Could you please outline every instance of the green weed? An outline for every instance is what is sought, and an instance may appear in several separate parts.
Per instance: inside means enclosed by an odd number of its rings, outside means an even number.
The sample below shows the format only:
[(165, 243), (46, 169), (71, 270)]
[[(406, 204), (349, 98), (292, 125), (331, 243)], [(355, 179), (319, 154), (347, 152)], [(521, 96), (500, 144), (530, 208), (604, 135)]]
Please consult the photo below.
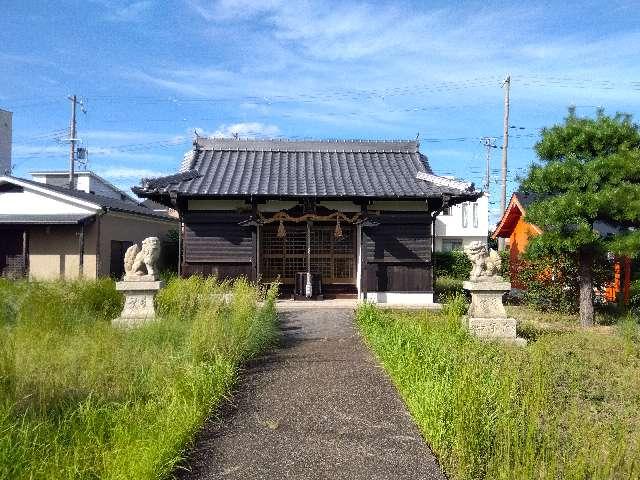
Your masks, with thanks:
[(131, 330), (114, 329), (109, 321), (120, 312), (122, 299), (110, 281), (33, 283), (0, 281), (0, 468), (0, 478), (23, 479), (132, 479), (167, 478), (181, 460), (183, 452), (206, 417), (230, 390), (242, 361), (269, 346), (276, 336), (275, 291), (266, 292), (244, 280), (222, 284), (211, 278), (172, 279), (157, 298), (159, 321)]
[(640, 478), (640, 348), (631, 326), (625, 324), (621, 336), (582, 332), (542, 334), (525, 348), (479, 341), (470, 337), (460, 323), (455, 299), (442, 313), (382, 311), (372, 306), (361, 307), (357, 313), (358, 324), (367, 341), (394, 382), (424, 436), (450, 477), (456, 479), (621, 479)]

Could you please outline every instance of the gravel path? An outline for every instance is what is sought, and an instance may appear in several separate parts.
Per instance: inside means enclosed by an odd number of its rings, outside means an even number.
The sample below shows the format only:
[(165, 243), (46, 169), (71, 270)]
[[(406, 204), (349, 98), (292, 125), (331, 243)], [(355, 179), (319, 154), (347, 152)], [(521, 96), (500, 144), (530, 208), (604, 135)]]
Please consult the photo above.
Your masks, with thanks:
[(240, 384), (232, 399), (220, 412), (221, 420), (211, 419), (205, 426), (188, 461), (189, 471), (180, 472), (181, 479), (445, 479), (393, 386), (355, 330), (352, 310), (299, 309), (281, 314), (282, 340), (279, 348), (250, 364), (240, 380)]

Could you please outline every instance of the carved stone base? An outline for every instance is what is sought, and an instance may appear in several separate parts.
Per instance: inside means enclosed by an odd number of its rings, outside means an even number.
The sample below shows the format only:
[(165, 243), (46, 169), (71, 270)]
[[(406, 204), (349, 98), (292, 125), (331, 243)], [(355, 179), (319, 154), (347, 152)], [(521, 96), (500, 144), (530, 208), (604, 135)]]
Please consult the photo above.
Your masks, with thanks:
[(464, 281), (463, 288), (470, 291), (472, 298), (471, 304), (469, 308), (469, 317), (492, 318), (506, 318), (507, 315), (502, 302), (502, 298), (505, 293), (510, 290), (510, 283), (502, 281), (484, 281), (480, 282)]
[(503, 294), (510, 290), (510, 283), (501, 280), (494, 281), (480, 281), (476, 282), (468, 281), (463, 282), (463, 288), (469, 290), (472, 298), (467, 317), (463, 317), (463, 323), (473, 335), (481, 339), (506, 341), (521, 345), (526, 344), (526, 340), (517, 337), (516, 332), (517, 321), (513, 318), (508, 318), (502, 302)]
[(465, 316), (462, 320), (464, 326), (468, 328), (471, 334), (481, 339), (488, 340), (498, 340), (506, 342), (514, 343), (518, 345), (526, 345), (526, 340), (522, 338), (517, 337), (516, 332), (517, 321), (513, 318), (483, 318), (469, 317)]
[(125, 297), (125, 301), (123, 310), (120, 316), (112, 321), (112, 325), (127, 327), (134, 327), (155, 320), (154, 296), (158, 290), (164, 286), (164, 282), (160, 281), (143, 281), (139, 280), (133, 281), (124, 281), (116, 283), (116, 290), (124, 293)]
[(123, 281), (126, 282), (153, 282), (158, 280), (158, 279), (157, 275), (143, 274), (145, 275), (136, 275), (128, 274), (124, 276)]

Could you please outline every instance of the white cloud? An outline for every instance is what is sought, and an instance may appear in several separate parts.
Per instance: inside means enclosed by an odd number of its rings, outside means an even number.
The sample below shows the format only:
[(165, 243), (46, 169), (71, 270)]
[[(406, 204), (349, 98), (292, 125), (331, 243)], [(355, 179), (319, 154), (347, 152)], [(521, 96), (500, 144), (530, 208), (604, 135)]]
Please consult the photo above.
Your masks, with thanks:
[(44, 146), (42, 145), (14, 144), (12, 147), (12, 154), (18, 158), (28, 156), (48, 155), (49, 156), (59, 154), (61, 155), (68, 154), (69, 150), (69, 146), (59, 145)]
[(111, 21), (120, 22), (127, 22), (138, 21), (153, 5), (153, 1), (149, 0), (142, 0), (122, 5), (113, 6), (108, 4), (106, 5), (110, 10), (106, 18)]
[(112, 167), (114, 168), (98, 169), (97, 168), (96, 173), (108, 179), (131, 179), (152, 178), (170, 174), (168, 172), (156, 170), (130, 167)]
[(187, 4), (198, 14), (206, 20), (211, 21), (219, 21), (237, 18), (248, 18), (268, 12), (280, 6), (284, 3), (282, 0), (220, 0), (213, 2), (204, 2), (200, 0), (187, 0)]
[(265, 124), (258, 122), (244, 122), (246, 123), (224, 124), (220, 125), (214, 132), (206, 132), (205, 130), (198, 128), (195, 129), (199, 135), (216, 138), (232, 138), (236, 136), (240, 138), (272, 138), (276, 137), (280, 134), (280, 130), (278, 126), (269, 124)]
[[(471, 8), (453, 4), (433, 10), (423, 3), (413, 7), (401, 2), (321, 1), (188, 0), (191, 7), (203, 22), (194, 22), (193, 32), (206, 42), (217, 42), (224, 63), (199, 63), (153, 66), (125, 73), (128, 78), (142, 82), (147, 88), (215, 101), (215, 109), (239, 122), (238, 109), (251, 110), (252, 117), (265, 123), (296, 124), (302, 135), (319, 124), (332, 125), (336, 131), (366, 129), (369, 135), (394, 135), (410, 126), (412, 137), (417, 129), (426, 136), (460, 136), (464, 127), (460, 125), (455, 133), (441, 133), (448, 118), (459, 117), (465, 109), (484, 116), (464, 121), (489, 125), (480, 134), (499, 135), (501, 113), (502, 103), (501, 81), (507, 73), (512, 73), (512, 99), (515, 120), (518, 108), (529, 107), (528, 115), (521, 122), (533, 127), (542, 125), (530, 115), (531, 110), (554, 109), (564, 114), (566, 104), (640, 104), (640, 100), (630, 83), (638, 78), (638, 67), (629, 60), (640, 55), (640, 34), (632, 32), (604, 35), (550, 30), (548, 10), (541, 6), (518, 5), (497, 10), (490, 5)], [(589, 79), (608, 78), (618, 81), (616, 88), (607, 89)], [(560, 76), (583, 78), (587, 82), (553, 82), (548, 79)], [(216, 133), (232, 134), (226, 126)]]
[(183, 94), (201, 96), (206, 96), (211, 90), (211, 89), (193, 82), (176, 80), (167, 77), (174, 74), (162, 73), (159, 75), (154, 75), (140, 71), (123, 72), (124, 77), (137, 80)]
[(183, 143), (187, 137), (183, 135), (172, 134), (157, 132), (122, 130), (84, 130), (82, 133), (82, 139), (88, 141), (95, 142), (93, 141), (125, 142), (131, 144), (138, 144), (156, 142), (165, 142), (169, 144), (174, 143), (174, 144)]

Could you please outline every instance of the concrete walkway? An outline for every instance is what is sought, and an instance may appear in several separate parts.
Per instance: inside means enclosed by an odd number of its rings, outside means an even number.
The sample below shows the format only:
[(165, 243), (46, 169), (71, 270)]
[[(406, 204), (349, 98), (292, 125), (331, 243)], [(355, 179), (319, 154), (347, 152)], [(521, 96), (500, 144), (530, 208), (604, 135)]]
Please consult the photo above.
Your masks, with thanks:
[(391, 383), (355, 330), (353, 323), (353, 311), (349, 309), (296, 309), (281, 313), (282, 340), (279, 348), (252, 363), (241, 377), (238, 390), (219, 414), (221, 420), (211, 419), (199, 436), (187, 463), (190, 472), (179, 472), (181, 479), (445, 479)]

